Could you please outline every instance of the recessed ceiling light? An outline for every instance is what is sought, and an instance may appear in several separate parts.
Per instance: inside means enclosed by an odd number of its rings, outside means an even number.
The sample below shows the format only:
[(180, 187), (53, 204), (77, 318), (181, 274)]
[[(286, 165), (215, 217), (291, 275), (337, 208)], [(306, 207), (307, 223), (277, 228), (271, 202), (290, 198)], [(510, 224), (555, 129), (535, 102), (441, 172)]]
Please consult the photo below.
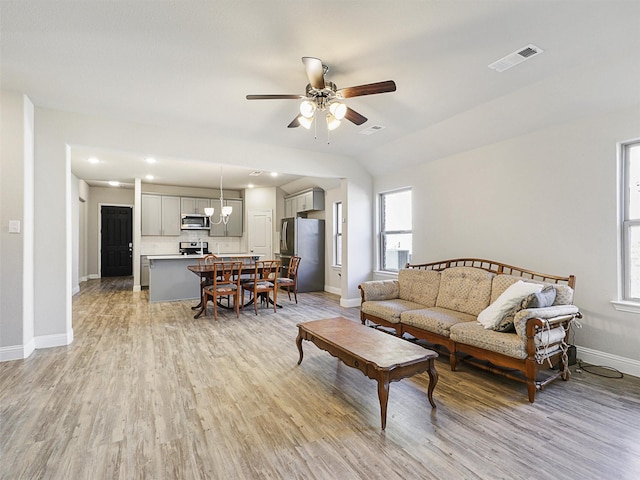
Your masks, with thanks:
[(152, 164), (156, 163), (157, 160), (155, 158), (151, 157), (147, 157), (146, 160), (147, 163)]
[(120, 185), (120, 182), (118, 181), (110, 181), (108, 182), (110, 186), (112, 186), (116, 187)]
[(271, 172), (270, 176), (271, 175), (273, 177), (277, 177), (278, 175), (278, 173), (276, 172)]
[(100, 160), (96, 157), (90, 157), (88, 160), (89, 163), (96, 164), (100, 162)]
[(148, 180), (153, 180), (154, 178), (154, 176), (150, 174), (148, 175), (147, 175), (144, 177)]
[(248, 184), (248, 188), (250, 189), (254, 188), (254, 184)]

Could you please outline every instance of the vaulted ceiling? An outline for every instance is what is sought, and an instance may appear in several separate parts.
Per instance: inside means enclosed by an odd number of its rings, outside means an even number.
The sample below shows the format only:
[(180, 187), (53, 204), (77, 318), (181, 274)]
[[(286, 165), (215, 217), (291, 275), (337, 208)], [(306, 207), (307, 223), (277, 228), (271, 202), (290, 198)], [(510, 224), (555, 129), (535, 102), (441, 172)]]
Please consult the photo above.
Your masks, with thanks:
[[(302, 1), (69, 1), (0, 1), (2, 88), (26, 93), (37, 106), (181, 129), (190, 128), (212, 135), (309, 151), (328, 152), (353, 157), (375, 175), (400, 166), (426, 161), (579, 118), (640, 104), (640, 1), (427, 1)], [(340, 88), (392, 79), (397, 83), (397, 92), (348, 99), (349, 106), (370, 119), (359, 127), (347, 121), (329, 135), (321, 123), (317, 129), (286, 128), (298, 111), (297, 100), (245, 100), (247, 94), (303, 94), (308, 81), (301, 60), (303, 56), (319, 57), (330, 67), (326, 77)], [(542, 48), (542, 53), (500, 74), (487, 65), (529, 44)], [(82, 167), (93, 146), (74, 152), (72, 169), (85, 179), (89, 174)], [(131, 159), (114, 162), (115, 168), (131, 168)], [(370, 136), (361, 133), (373, 125), (385, 127)], [(187, 173), (198, 177), (196, 161)], [(142, 152), (119, 152), (124, 157)], [(280, 184), (295, 178), (283, 176)], [(175, 162), (198, 159), (170, 159)]]

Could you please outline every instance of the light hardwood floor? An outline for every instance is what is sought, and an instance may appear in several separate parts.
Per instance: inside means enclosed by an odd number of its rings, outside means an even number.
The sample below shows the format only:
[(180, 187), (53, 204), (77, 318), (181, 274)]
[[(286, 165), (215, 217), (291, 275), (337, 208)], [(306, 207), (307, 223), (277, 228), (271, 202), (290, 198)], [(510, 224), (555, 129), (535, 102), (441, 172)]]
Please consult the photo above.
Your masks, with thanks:
[(381, 430), (376, 383), (305, 341), (305, 360), (297, 366), (296, 322), (341, 315), (357, 321), (358, 309), (339, 308), (337, 296), (322, 293), (300, 294), (297, 306), (281, 295), (282, 310), (261, 309), (257, 317), (250, 308), (236, 318), (234, 312), (222, 312), (217, 323), (212, 316), (193, 320), (192, 302), (149, 304), (147, 292), (132, 293), (130, 279), (87, 281), (73, 300), (74, 342), (69, 346), (35, 351), (27, 360), (0, 363), (0, 478), (5, 479), (504, 479), (640, 479), (640, 378), (606, 379), (586, 373), (573, 373), (570, 382), (555, 382), (528, 403), (525, 386), (462, 364), (458, 372), (448, 370), (448, 360), (438, 359), (439, 382), (433, 395), (438, 407), (433, 411), (427, 401), (427, 373), (391, 384), (386, 432)]

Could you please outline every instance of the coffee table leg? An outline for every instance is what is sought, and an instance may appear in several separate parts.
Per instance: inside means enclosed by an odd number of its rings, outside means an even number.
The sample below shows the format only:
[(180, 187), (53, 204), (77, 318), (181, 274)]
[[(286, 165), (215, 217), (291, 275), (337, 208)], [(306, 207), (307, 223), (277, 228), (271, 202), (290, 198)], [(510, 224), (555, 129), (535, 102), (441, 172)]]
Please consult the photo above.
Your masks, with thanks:
[(380, 377), (382, 378), (378, 378), (378, 393), (380, 405), (381, 413), (381, 419), (382, 429), (384, 430), (386, 426), (387, 407), (389, 391), (389, 377), (388, 372)]
[(299, 358), (298, 365), (300, 365), (302, 361), (303, 357), (302, 341), (303, 339), (301, 335), (301, 333), (299, 333), (296, 339), (296, 344), (299, 351)]
[(429, 362), (429, 366), (428, 373), (430, 379), (428, 389), (428, 397), (429, 401), (433, 408), (436, 408), (436, 405), (433, 399), (433, 392), (437, 383), (438, 379), (438, 375), (433, 358)]

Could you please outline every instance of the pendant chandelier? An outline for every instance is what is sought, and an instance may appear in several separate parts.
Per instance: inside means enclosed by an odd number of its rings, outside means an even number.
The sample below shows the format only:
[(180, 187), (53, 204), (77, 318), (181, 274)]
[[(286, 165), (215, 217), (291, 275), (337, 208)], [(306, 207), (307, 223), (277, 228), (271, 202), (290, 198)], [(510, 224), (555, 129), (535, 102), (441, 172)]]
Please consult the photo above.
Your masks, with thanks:
[(213, 222), (212, 218), (215, 212), (215, 207), (204, 207), (204, 212), (210, 219), (210, 225), (217, 225), (222, 223), (226, 225), (228, 223), (230, 215), (232, 214), (233, 208), (232, 206), (225, 206), (224, 201), (223, 195), (222, 174), (222, 167), (220, 167), (220, 210), (219, 219), (217, 222)]

